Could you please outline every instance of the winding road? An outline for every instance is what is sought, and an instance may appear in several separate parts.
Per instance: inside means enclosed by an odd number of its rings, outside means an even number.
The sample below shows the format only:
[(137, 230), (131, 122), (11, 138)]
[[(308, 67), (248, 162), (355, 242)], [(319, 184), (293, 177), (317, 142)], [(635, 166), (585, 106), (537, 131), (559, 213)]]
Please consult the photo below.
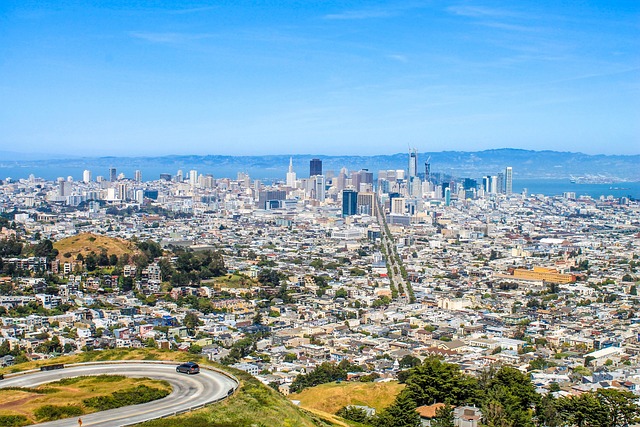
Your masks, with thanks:
[[(145, 377), (168, 381), (173, 389), (170, 395), (162, 399), (144, 404), (129, 406), (90, 414), (82, 415), (83, 427), (122, 427), (158, 418), (179, 414), (226, 398), (238, 385), (236, 380), (219, 372), (201, 367), (201, 372), (193, 376), (176, 372), (176, 366), (180, 363), (144, 362), (123, 361), (119, 362), (93, 363), (68, 365), (63, 369), (47, 371), (39, 371), (7, 377), (0, 381), (0, 388), (11, 387), (32, 387), (70, 377), (94, 375), (121, 375), (133, 377)], [(75, 418), (37, 424), (38, 427), (74, 427), (78, 425)]]

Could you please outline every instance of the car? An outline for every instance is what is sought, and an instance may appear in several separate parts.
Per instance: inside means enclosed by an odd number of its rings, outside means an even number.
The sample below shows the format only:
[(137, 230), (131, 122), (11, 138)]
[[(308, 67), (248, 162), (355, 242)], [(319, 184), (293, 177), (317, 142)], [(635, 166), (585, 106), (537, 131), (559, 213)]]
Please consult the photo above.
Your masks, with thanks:
[(176, 372), (184, 373), (189, 374), (196, 374), (200, 372), (200, 369), (198, 364), (194, 362), (189, 362), (181, 364), (180, 365), (176, 367)]

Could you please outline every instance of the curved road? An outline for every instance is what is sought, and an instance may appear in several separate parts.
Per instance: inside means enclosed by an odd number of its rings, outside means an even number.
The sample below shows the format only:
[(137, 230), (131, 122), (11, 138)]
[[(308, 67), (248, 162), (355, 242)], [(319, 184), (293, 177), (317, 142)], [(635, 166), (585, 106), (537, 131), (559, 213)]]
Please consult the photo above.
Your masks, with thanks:
[[(146, 363), (139, 362), (129, 363), (115, 363), (105, 364), (80, 364), (57, 370), (30, 373), (10, 377), (0, 381), (0, 388), (11, 387), (33, 387), (65, 378), (89, 375), (123, 375), (133, 377), (145, 377), (168, 381), (174, 390), (165, 398), (144, 404), (130, 406), (89, 414), (82, 416), (83, 427), (120, 427), (184, 412), (227, 397), (229, 391), (237, 387), (237, 382), (223, 374), (201, 367), (201, 373), (194, 375), (177, 373), (175, 369), (178, 363), (170, 364), (156, 362)], [(77, 427), (75, 418), (36, 424), (40, 427)]]

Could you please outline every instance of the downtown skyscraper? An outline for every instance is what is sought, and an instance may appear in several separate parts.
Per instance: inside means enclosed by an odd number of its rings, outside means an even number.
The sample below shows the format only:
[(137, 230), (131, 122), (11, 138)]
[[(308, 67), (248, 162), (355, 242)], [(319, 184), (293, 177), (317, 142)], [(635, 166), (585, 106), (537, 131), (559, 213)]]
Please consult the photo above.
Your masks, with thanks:
[(512, 167), (506, 167), (505, 172), (505, 194), (509, 195), (513, 193), (513, 174)]

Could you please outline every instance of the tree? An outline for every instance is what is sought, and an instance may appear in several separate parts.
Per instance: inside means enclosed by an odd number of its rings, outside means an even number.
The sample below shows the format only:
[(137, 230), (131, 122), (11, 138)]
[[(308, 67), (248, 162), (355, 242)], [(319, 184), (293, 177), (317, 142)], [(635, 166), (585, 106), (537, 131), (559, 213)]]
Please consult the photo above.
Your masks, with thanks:
[(57, 256), (58, 250), (53, 248), (53, 243), (48, 239), (44, 239), (34, 246), (34, 255), (37, 257), (42, 257), (53, 258)]
[(454, 422), (455, 422), (454, 418), (453, 407), (447, 404), (446, 405), (437, 409), (435, 415), (436, 415), (435, 419), (431, 421), (431, 427), (454, 427)]
[(316, 258), (310, 262), (310, 266), (313, 267), (318, 270), (323, 269), (323, 261), (320, 259)]
[(312, 372), (305, 374), (298, 375), (294, 380), (290, 388), (291, 392), (299, 392), (306, 388), (335, 381), (345, 380), (347, 376), (347, 372), (350, 367), (348, 364), (342, 364), (338, 365), (328, 362), (324, 362), (316, 367)]
[(582, 395), (558, 399), (556, 406), (561, 417), (570, 425), (580, 427), (586, 427), (609, 426), (607, 410), (603, 407), (602, 402), (598, 399), (594, 393), (583, 393)]
[(263, 317), (260, 311), (257, 311), (256, 314), (253, 319), (253, 324), (256, 325), (262, 325), (263, 323)]
[(97, 265), (97, 261), (93, 252), (92, 252), (86, 256), (84, 262), (87, 271), (93, 271), (95, 270)]
[(346, 299), (348, 295), (347, 291), (343, 288), (339, 288), (335, 293), (335, 298), (341, 298)]
[(477, 380), (462, 373), (457, 365), (444, 362), (436, 357), (429, 357), (420, 365), (407, 371), (405, 378), (406, 387), (402, 392), (414, 401), (418, 406), (431, 404), (435, 402), (449, 403), (455, 405), (466, 403), (474, 403), (478, 390)]
[(408, 354), (403, 357), (399, 362), (400, 369), (401, 368), (412, 368), (417, 366), (420, 365), (421, 361), (420, 359), (412, 355)]
[(183, 324), (193, 335), (193, 331), (195, 331), (196, 327), (200, 325), (200, 321), (197, 315), (193, 312), (190, 312), (186, 314)]
[(556, 404), (556, 400), (551, 393), (544, 396), (536, 407), (536, 413), (537, 425), (547, 427), (558, 427), (562, 425), (563, 420), (558, 411)]
[(123, 292), (127, 292), (132, 291), (134, 282), (132, 277), (126, 276), (128, 277), (123, 277), (122, 280), (121, 288)]
[(222, 254), (219, 250), (214, 252), (209, 252), (208, 256), (210, 260), (207, 266), (209, 270), (213, 277), (218, 277), (227, 274), (227, 268), (226, 268)]
[(258, 275), (258, 281), (264, 286), (271, 286), (275, 287), (279, 286), (280, 282), (280, 278), (278, 272), (274, 270), (270, 269), (262, 269)]
[(498, 371), (490, 370), (482, 381), (486, 387), (482, 387), (485, 393), (484, 408), (486, 412), (485, 417), (488, 425), (502, 426), (511, 425), (520, 427), (533, 426), (531, 409), (539, 402), (540, 398), (528, 376), (513, 367), (503, 366)]
[(420, 417), (416, 409), (416, 402), (412, 400), (408, 394), (401, 392), (392, 405), (382, 411), (379, 416), (374, 419), (373, 424), (377, 427), (419, 427), (421, 424)]
[(98, 266), (104, 267), (110, 265), (109, 262), (108, 254), (106, 250), (102, 250), (100, 254), (98, 255), (97, 262)]
[(640, 408), (636, 402), (637, 397), (632, 392), (626, 391), (621, 391), (614, 389), (599, 389), (596, 395), (599, 400), (608, 410), (608, 421), (610, 426), (614, 427), (630, 425), (640, 421)]
[(336, 413), (336, 415), (348, 420), (360, 423), (367, 423), (369, 420), (367, 413), (363, 408), (359, 408), (353, 405), (349, 405), (339, 409)]

